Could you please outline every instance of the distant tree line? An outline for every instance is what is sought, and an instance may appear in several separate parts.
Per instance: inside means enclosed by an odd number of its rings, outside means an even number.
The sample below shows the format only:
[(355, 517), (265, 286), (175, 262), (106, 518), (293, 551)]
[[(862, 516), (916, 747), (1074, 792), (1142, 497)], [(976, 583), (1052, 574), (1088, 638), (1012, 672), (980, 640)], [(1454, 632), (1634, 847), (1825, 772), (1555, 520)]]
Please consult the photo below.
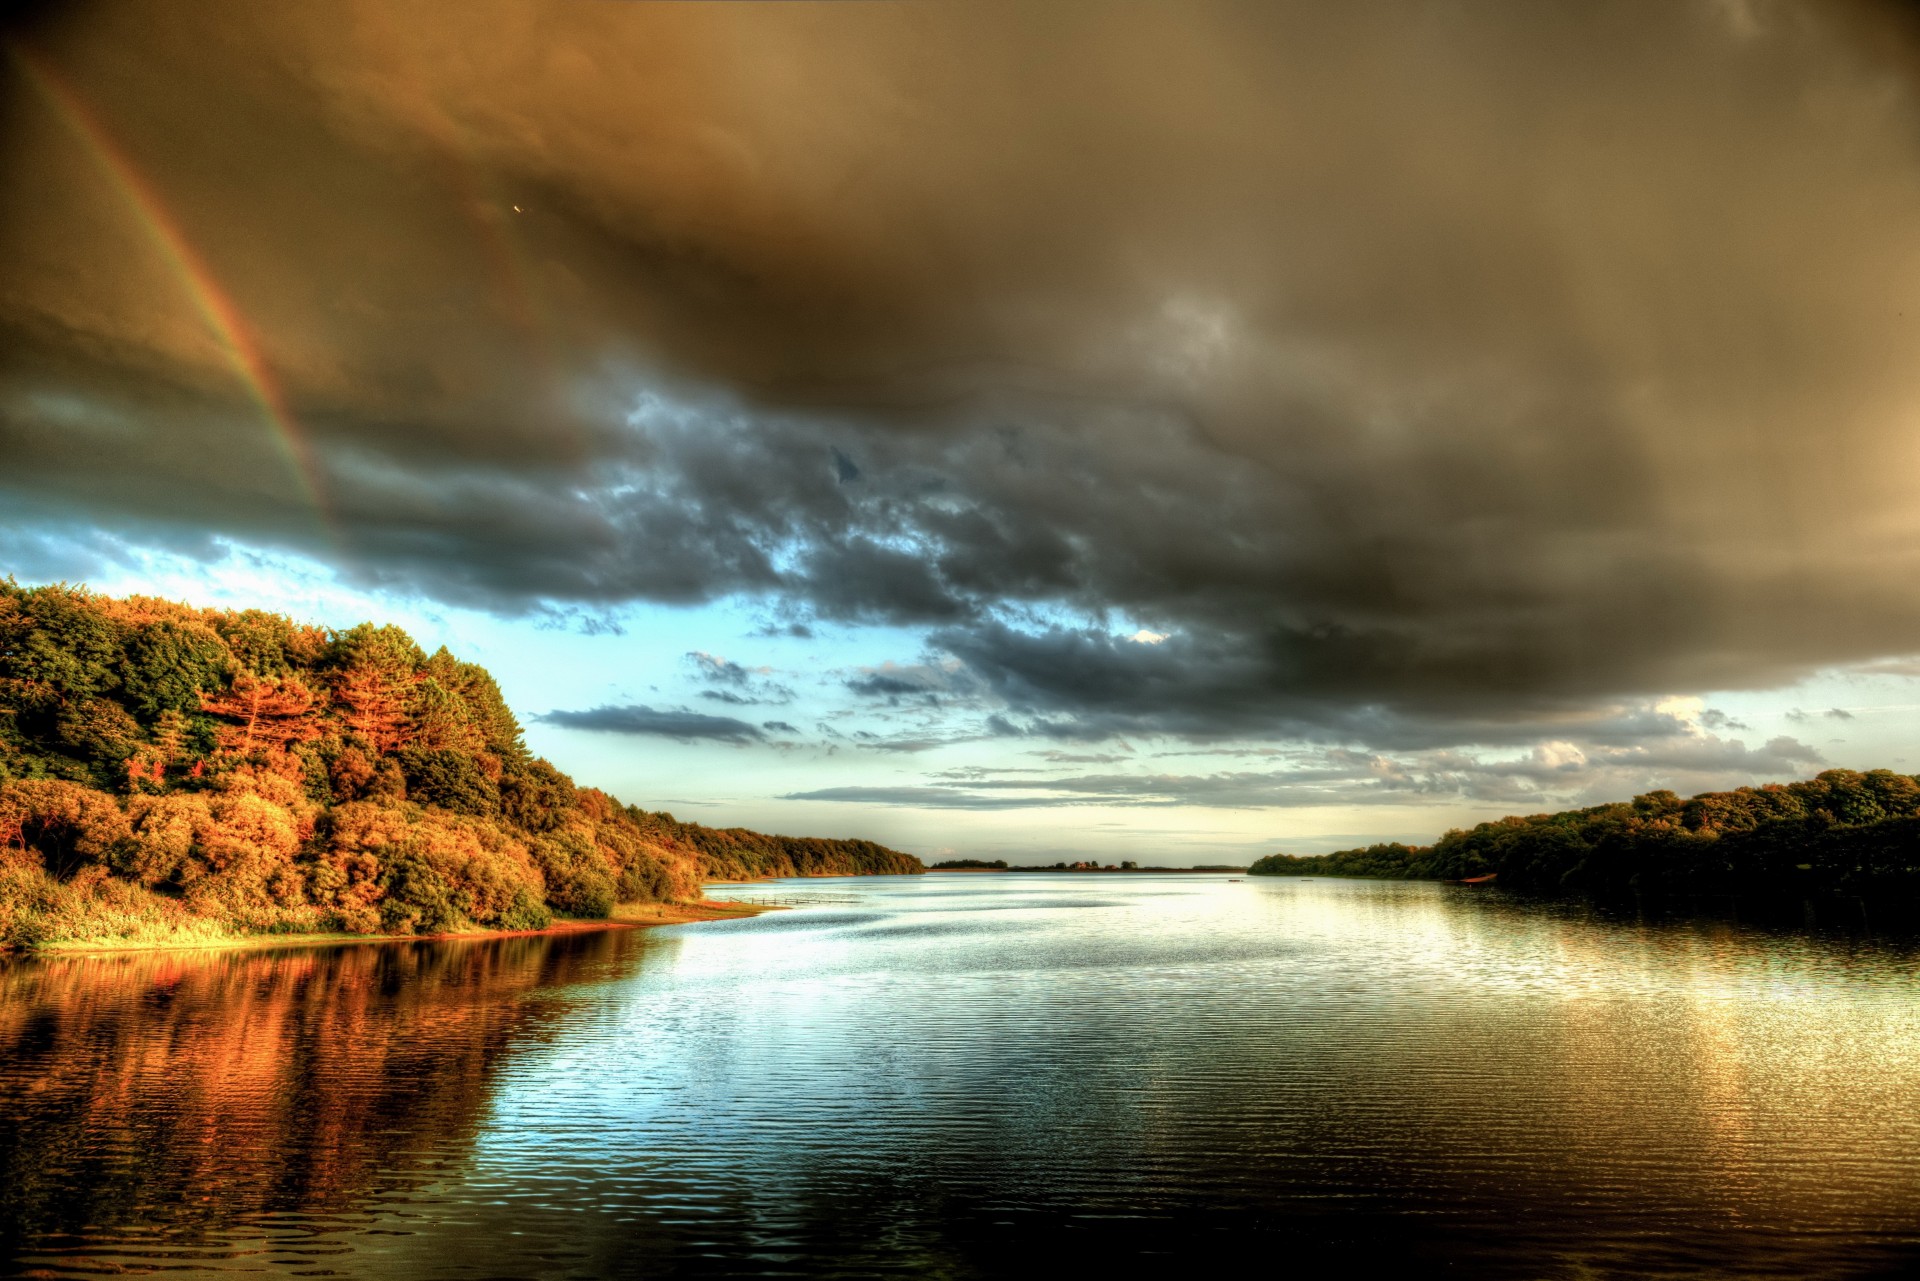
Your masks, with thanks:
[(1829, 770), (1810, 780), (1704, 793), (1687, 800), (1663, 789), (1623, 802), (1547, 814), (1507, 818), (1447, 833), (1429, 847), (1387, 843), (1315, 856), (1271, 855), (1253, 864), (1252, 874), (1463, 880), (1494, 873), (1501, 888), (1606, 901), (1634, 900), (1682, 906), (1723, 902), (1760, 906), (1847, 902), (1868, 915), (1912, 917), (1920, 907), (1920, 779), (1886, 770)]
[(1008, 863), (1004, 860), (986, 861), (974, 859), (953, 859), (931, 864), (932, 870), (1008, 870)]
[(870, 842), (798, 838), (705, 827), (622, 804), (533, 756), (491, 675), (441, 649), (429, 656), (400, 628), (364, 624), (335, 632), (257, 610), (206, 610), (144, 597), (114, 599), (63, 586), (28, 588), (0, 580), (0, 946), (101, 938), (151, 942), (256, 932), (430, 933), (472, 927), (530, 929), (564, 916), (605, 918), (618, 902), (698, 897), (703, 879), (922, 871), (919, 860)]
[(1154, 865), (1143, 867), (1134, 861), (1123, 861), (1118, 864), (1103, 864), (1090, 860), (1068, 863), (1063, 861), (1050, 865), (1015, 865), (1008, 870), (1019, 872), (1065, 871), (1128, 872), (1242, 872), (1248, 870), (1240, 866), (1218, 865), (1195, 865), (1191, 867), (1169, 867)]

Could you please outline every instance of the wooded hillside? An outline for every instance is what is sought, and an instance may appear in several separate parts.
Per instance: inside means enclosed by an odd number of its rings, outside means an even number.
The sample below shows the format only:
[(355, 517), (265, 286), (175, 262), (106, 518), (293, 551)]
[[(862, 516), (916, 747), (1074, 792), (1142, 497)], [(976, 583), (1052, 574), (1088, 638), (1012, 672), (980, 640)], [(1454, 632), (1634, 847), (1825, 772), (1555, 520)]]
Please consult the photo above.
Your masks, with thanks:
[(429, 656), (399, 628), (366, 624), (338, 632), (258, 611), (206, 610), (150, 598), (113, 599), (65, 587), (24, 588), (0, 581), (0, 945), (86, 940), (175, 941), (264, 932), (434, 933), (471, 927), (540, 929), (555, 916), (606, 917), (617, 902), (697, 897), (703, 879), (922, 871), (918, 859), (869, 842), (795, 838), (683, 823), (580, 786), (524, 746), (519, 725), (489, 673), (442, 650)]
[(1606, 900), (1636, 898), (1686, 904), (1712, 900), (1800, 905), (1842, 898), (1871, 916), (1910, 917), (1920, 908), (1920, 779), (1890, 771), (1829, 770), (1809, 780), (1705, 793), (1684, 800), (1671, 791), (1656, 791), (1622, 802), (1554, 813), (1510, 817), (1447, 833), (1429, 847), (1388, 843), (1316, 856), (1273, 855), (1255, 862), (1250, 872), (1263, 875), (1314, 875), (1408, 879), (1461, 879), (1494, 873), (1501, 887)]

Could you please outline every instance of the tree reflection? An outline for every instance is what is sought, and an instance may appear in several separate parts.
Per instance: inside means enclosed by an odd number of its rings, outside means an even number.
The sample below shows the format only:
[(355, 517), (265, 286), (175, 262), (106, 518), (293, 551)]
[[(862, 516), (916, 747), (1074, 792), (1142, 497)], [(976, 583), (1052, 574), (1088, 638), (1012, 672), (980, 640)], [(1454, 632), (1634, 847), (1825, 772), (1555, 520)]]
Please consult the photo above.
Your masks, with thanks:
[(632, 962), (633, 936), (621, 932), (226, 953), (147, 953), (0, 964), (0, 1230), (8, 1259), (24, 1248), (60, 1250), (62, 1241), (190, 1241), (212, 1228), (264, 1214), (344, 1212), (388, 1190), (414, 1186), (466, 1152), (485, 1114), (490, 1078), (507, 1050), (540, 1039), (566, 1007), (565, 1001), (526, 999)]

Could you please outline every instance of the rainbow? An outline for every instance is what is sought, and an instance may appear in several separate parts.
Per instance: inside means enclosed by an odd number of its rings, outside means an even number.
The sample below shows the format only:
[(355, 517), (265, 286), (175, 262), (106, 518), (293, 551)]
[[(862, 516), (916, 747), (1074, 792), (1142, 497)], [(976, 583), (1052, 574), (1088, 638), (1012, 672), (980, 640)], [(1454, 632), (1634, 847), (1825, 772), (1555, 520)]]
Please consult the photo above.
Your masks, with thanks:
[(227, 360), (268, 425), (303, 494), (336, 543), (340, 534), (332, 513), (323, 471), (241, 311), (196, 249), (154, 187), (76, 91), (45, 61), (10, 42), (6, 51), (23, 76), (69, 130), (128, 207), (172, 271), (222, 349)]

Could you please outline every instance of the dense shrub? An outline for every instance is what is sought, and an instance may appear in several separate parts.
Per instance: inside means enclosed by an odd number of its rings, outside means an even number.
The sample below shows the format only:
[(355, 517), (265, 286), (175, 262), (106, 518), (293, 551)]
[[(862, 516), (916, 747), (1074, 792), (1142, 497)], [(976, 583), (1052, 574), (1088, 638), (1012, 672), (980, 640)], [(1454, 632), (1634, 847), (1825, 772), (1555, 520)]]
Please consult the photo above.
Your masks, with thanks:
[(578, 827), (533, 838), (530, 848), (534, 859), (544, 874), (547, 901), (559, 910), (573, 916), (598, 919), (609, 915), (616, 901), (615, 883), (605, 860), (589, 838)]
[(131, 835), (125, 814), (111, 796), (68, 781), (49, 779), (26, 779), (0, 784), (0, 845), (33, 855), (30, 863), (58, 880), (68, 879), (85, 867), (105, 864)]

